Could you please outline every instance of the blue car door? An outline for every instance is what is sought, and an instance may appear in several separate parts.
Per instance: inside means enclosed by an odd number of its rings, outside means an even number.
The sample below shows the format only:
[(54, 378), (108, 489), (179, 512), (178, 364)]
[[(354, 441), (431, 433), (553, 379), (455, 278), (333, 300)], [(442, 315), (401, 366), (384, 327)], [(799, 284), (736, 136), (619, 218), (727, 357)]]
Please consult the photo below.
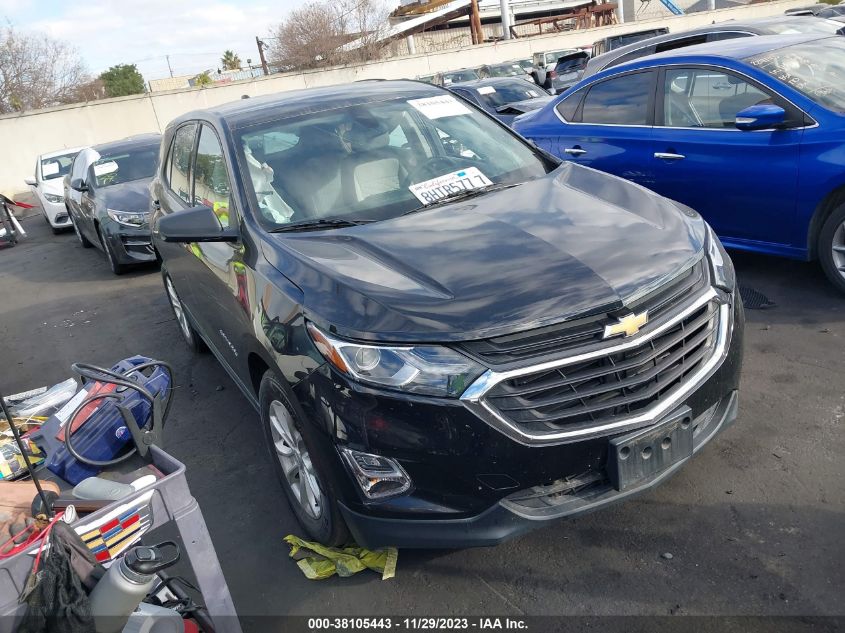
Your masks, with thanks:
[[(757, 82), (726, 69), (707, 66), (665, 67), (659, 82), (652, 160), (656, 177), (654, 188), (660, 194), (688, 205), (700, 213), (727, 243), (754, 249), (753, 241), (788, 245), (797, 241), (796, 208), (799, 152), (804, 123), (803, 112)], [(774, 103), (786, 109), (786, 122), (777, 129), (741, 132), (735, 125), (736, 113), (758, 103)]]
[(596, 82), (569, 95), (556, 105), (557, 119), (544, 124), (532, 125), (529, 136), (540, 147), (559, 157), (623, 177), (648, 187), (652, 187), (654, 178), (651, 147), (652, 141), (653, 105), (657, 71), (647, 70), (627, 73)]

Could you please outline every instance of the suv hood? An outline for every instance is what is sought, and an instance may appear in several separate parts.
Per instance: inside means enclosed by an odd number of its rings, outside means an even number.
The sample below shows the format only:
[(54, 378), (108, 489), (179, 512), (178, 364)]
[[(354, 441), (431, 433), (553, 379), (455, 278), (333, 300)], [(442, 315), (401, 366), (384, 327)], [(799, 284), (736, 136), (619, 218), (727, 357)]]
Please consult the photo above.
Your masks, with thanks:
[(351, 338), (398, 342), (471, 340), (539, 327), (592, 313), (620, 308), (629, 300), (656, 286), (700, 256), (705, 239), (705, 224), (697, 214), (628, 181), (566, 162), (551, 174), (515, 187), (385, 221), (341, 229), (293, 234), (270, 234), (263, 250), (269, 262), (303, 291), (306, 316), (320, 326)]

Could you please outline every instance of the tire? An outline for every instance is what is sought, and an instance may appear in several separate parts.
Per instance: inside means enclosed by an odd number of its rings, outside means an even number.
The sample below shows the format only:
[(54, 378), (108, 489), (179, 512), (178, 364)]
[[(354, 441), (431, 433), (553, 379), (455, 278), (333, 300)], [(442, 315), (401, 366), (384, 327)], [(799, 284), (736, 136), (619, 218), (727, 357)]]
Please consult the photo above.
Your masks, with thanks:
[(823, 225), (818, 237), (817, 250), (822, 267), (829, 280), (841, 291), (845, 293), (845, 202), (834, 209)]
[(112, 249), (101, 224), (98, 228), (99, 237), (110, 268), (115, 275), (122, 275), (127, 269), (126, 265), (118, 263), (115, 255)]
[(259, 400), (262, 425), (266, 445), (278, 479), (292, 511), (309, 538), (324, 545), (335, 547), (347, 543), (349, 535), (330, 485), (330, 471), (318, 449), (316, 432), (302, 420), (285, 387), (272, 371), (267, 371), (262, 378), (259, 391)]
[(165, 268), (162, 267), (162, 276), (166, 295), (170, 304), (184, 340), (190, 350), (194, 353), (202, 353), (207, 349), (201, 338), (191, 323), (185, 310), (181, 300)]
[(70, 212), (68, 210), (73, 227), (75, 233), (80, 244), (84, 248), (90, 248), (94, 245), (86, 238), (78, 227), (76, 221)]

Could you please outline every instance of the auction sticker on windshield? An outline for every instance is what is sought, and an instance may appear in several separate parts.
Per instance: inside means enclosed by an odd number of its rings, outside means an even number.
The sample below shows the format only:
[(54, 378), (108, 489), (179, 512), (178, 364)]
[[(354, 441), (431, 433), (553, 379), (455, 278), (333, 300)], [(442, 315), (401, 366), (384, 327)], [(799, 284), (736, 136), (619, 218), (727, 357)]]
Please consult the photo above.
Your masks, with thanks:
[(443, 175), (433, 179), (412, 185), (408, 188), (419, 201), (426, 205), (435, 203), (458, 192), (479, 188), (493, 184), (477, 167), (470, 167), (465, 169)]
[(409, 100), (407, 103), (416, 109), (429, 119), (433, 120), (444, 117), (468, 114), (471, 112), (469, 108), (453, 97), (449, 95), (444, 95), (440, 96)]

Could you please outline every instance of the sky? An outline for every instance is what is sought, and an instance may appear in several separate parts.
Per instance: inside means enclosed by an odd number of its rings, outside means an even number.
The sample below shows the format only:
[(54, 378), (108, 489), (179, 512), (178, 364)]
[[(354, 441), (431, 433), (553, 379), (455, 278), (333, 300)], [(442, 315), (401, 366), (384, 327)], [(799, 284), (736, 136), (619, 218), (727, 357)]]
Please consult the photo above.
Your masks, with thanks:
[(303, 4), (305, 0), (85, 0), (77, 1), (35, 0), (0, 0), (0, 19), (22, 31), (41, 32), (69, 43), (80, 53), (89, 71), (95, 76), (112, 65), (123, 63), (136, 64), (146, 80), (163, 78), (170, 75), (165, 55), (170, 55), (170, 63), (174, 75), (192, 74), (219, 67), (223, 50), (230, 49), (237, 53), (244, 64), (251, 58), (254, 65), (259, 64), (255, 36), (269, 37), (271, 29), (283, 19), (291, 9)]

